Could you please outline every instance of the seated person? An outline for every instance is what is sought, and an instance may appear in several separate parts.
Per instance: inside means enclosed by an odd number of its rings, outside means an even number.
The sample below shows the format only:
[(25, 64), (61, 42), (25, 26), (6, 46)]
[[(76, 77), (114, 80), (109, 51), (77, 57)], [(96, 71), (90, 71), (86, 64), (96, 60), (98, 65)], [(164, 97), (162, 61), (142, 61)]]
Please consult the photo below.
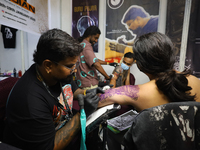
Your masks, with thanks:
[[(73, 97), (76, 98), (78, 94), (84, 93), (84, 90), (78, 88), (72, 79), (72, 75), (76, 70), (78, 58), (83, 49), (81, 45), (67, 33), (57, 29), (53, 29), (47, 31), (41, 35), (37, 45), (37, 50), (34, 51), (33, 57), (34, 63), (16, 83), (7, 101), (6, 116), (6, 128), (4, 132), (4, 137), (3, 142), (21, 149), (35, 150), (54, 149), (54, 150), (61, 149), (80, 149), (79, 143), (75, 144), (71, 148), (72, 141), (74, 141), (80, 130), (80, 114), (78, 111), (76, 114), (72, 112), (72, 107)], [(87, 93), (84, 99), (85, 104), (84, 107), (86, 116), (89, 116), (96, 108), (98, 104), (99, 98), (95, 93)]]
[(121, 65), (117, 66), (114, 70), (112, 74), (113, 74), (113, 76), (111, 80), (110, 79), (110, 84), (114, 85), (113, 86), (112, 88), (118, 87), (124, 85), (130, 85), (130, 68), (134, 62), (133, 55), (133, 53), (129, 52), (125, 54), (122, 62)]
[[(134, 62), (133, 55), (133, 53), (131, 52), (129, 52), (125, 54), (123, 58), (122, 63), (118, 66), (114, 67), (116, 68), (114, 69), (112, 74), (113, 76), (110, 82), (111, 83), (109, 84), (114, 86), (111, 88), (113, 88), (125, 85), (133, 85), (135, 84), (135, 80), (134, 76), (130, 73), (130, 68)], [(133, 108), (132, 106), (128, 105), (123, 105), (122, 108), (115, 113), (115, 116), (121, 115), (123, 113)]]
[(138, 68), (149, 77), (150, 81), (141, 85), (127, 85), (116, 88), (113, 88), (105, 91), (105, 94), (100, 95), (100, 101), (97, 107), (102, 107), (110, 104), (117, 103), (123, 105), (131, 105), (139, 112), (145, 109), (156, 106), (172, 102), (193, 101), (200, 102), (200, 80), (191, 74), (187, 69), (182, 72), (173, 69), (175, 61), (175, 50), (173, 44), (169, 38), (165, 35), (161, 33), (157, 32), (153, 32), (141, 36), (136, 39), (133, 47), (134, 53), (134, 59), (136, 62)]
[[(110, 82), (111, 85), (113, 85), (113, 88), (118, 87), (125, 85), (131, 85), (130, 80), (130, 68), (134, 62), (133, 55), (133, 53), (129, 52), (125, 54), (123, 59), (121, 65), (117, 66), (114, 70), (113, 72), (113, 76)], [(113, 133), (112, 131), (108, 130), (108, 136), (107, 145), (110, 150), (121, 150), (121, 143), (123, 136), (127, 130), (124, 131), (117, 134)], [(132, 107), (134, 106), (126, 105), (122, 105), (120, 110), (116, 111), (113, 115), (112, 113), (112, 117), (115, 117), (120, 115), (134, 108)], [(133, 83), (132, 85), (134, 85)]]
[[(200, 90), (199, 92), (200, 84), (200, 80), (194, 76), (187, 70), (180, 72), (173, 69), (173, 66), (175, 62), (175, 50), (171, 41), (166, 35), (156, 32), (143, 35), (136, 39), (133, 46), (134, 54), (134, 58), (139, 69), (143, 72), (149, 77), (150, 81), (144, 84), (140, 85), (127, 85), (116, 88), (109, 89), (105, 91), (105, 94), (100, 95), (100, 101), (98, 107), (101, 107), (110, 104), (117, 103), (121, 105), (131, 105), (139, 112), (145, 109), (156, 106), (172, 102), (196, 101), (200, 103)], [(116, 141), (121, 144), (123, 134), (120, 136), (116, 136), (112, 134), (108, 133), (108, 147), (112, 146), (110, 149), (120, 150), (119, 146), (117, 146)]]

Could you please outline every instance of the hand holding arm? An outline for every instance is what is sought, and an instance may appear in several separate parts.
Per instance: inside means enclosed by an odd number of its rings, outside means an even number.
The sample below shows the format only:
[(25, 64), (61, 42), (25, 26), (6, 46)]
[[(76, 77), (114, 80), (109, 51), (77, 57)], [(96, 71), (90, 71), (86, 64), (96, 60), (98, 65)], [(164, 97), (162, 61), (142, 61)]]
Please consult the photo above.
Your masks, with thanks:
[(113, 76), (110, 81), (110, 84), (114, 86), (111, 87), (114, 88), (116, 87), (116, 81), (118, 77), (116, 74), (113, 74)]
[(111, 79), (110, 78), (101, 65), (100, 62), (96, 62), (93, 64), (96, 69), (107, 79)]
[(118, 66), (114, 69), (113, 74), (113, 76), (111, 80), (110, 79), (110, 84), (114, 85), (113, 86), (114, 89), (116, 86), (116, 81), (120, 75), (123, 71), (124, 70), (120, 67), (122, 66)]
[(85, 95), (84, 98), (84, 109), (86, 114), (86, 118), (87, 117), (93, 113), (97, 108), (99, 100), (100, 100), (99, 96), (94, 93), (89, 93)]
[(103, 88), (98, 87), (93, 89), (87, 90), (86, 91), (86, 95), (84, 95), (84, 107), (86, 115), (87, 118), (90, 114), (91, 114), (97, 109), (98, 103), (100, 99), (98, 95), (96, 94), (102, 93), (100, 94), (106, 93), (101, 89)]

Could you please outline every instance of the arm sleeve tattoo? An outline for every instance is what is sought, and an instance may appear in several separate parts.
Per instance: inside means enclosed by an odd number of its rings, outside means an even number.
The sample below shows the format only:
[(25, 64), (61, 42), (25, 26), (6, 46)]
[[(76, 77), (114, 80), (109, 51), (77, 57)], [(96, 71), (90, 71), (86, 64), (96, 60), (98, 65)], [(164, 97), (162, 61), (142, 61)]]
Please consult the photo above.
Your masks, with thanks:
[(138, 96), (139, 89), (138, 85), (127, 85), (123, 86), (117, 88), (113, 88), (105, 91), (105, 93), (100, 95), (100, 101), (105, 99), (109, 97), (112, 97), (114, 95), (125, 95), (133, 99), (137, 100)]

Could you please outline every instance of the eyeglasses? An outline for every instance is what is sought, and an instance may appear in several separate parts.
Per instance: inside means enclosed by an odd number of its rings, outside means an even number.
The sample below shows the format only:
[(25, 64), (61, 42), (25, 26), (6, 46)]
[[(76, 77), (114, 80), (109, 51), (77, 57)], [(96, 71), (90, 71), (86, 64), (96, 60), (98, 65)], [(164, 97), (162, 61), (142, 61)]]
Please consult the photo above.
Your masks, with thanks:
[[(66, 66), (61, 64), (54, 61), (54, 63), (55, 63), (64, 67), (67, 69), (69, 69), (71, 71), (70, 74), (71, 75), (74, 71), (77, 67), (78, 69), (78, 67), (80, 63), (79, 61), (75, 62), (77, 63), (75, 64), (70, 68)], [(71, 68), (74, 67), (73, 69)]]

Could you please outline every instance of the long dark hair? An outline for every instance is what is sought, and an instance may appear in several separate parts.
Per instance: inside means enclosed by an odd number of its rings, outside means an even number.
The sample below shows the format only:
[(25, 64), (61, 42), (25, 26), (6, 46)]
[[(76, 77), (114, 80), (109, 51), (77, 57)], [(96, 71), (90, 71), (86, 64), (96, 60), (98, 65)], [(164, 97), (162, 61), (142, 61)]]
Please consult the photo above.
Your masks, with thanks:
[(101, 34), (101, 33), (100, 29), (96, 26), (91, 26), (87, 28), (84, 33), (82, 37), (78, 38), (78, 41), (81, 42), (86, 38), (90, 36), (91, 35)]
[(194, 101), (195, 99), (195, 95), (192, 96), (190, 91), (192, 88), (188, 85), (188, 81), (186, 77), (190, 75), (190, 70), (184, 70), (183, 72), (179, 73), (174, 70), (173, 69), (174, 64), (175, 60), (175, 52), (174, 47), (170, 39), (165, 35), (158, 32), (152, 32), (154, 33), (149, 33), (141, 36), (136, 39), (134, 44), (133, 47), (134, 54), (134, 58), (136, 61), (138, 67), (142, 72), (150, 74), (154, 76), (156, 80), (156, 84), (159, 90), (160, 90), (170, 99), (168, 100), (172, 102), (187, 101)]

